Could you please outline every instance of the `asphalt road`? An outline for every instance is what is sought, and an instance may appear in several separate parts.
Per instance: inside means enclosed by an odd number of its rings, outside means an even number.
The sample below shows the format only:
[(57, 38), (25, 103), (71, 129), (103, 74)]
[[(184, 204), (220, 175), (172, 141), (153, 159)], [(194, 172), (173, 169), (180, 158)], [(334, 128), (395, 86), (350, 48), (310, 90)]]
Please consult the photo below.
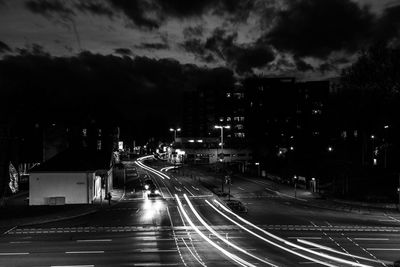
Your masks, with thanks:
[[(141, 176), (147, 175), (154, 180), (161, 192), (161, 197), (149, 199), (142, 193), (132, 193), (134, 184), (128, 185), (126, 197), (118, 204), (102, 211), (75, 219), (14, 229), (0, 237), (0, 266), (196, 266), (372, 266), (388, 266), (395, 260), (400, 259), (400, 216), (385, 214), (364, 215), (331, 211), (299, 205), (287, 198), (281, 197), (268, 190), (260, 197), (251, 197), (260, 187), (260, 181), (239, 181), (235, 183), (236, 193), (242, 191), (243, 201), (249, 209), (249, 213), (236, 215), (224, 206), (223, 202), (194, 180), (177, 178), (168, 173), (161, 174), (146, 166), (141, 166), (139, 172)], [(158, 165), (150, 162), (144, 162), (148, 165)]]

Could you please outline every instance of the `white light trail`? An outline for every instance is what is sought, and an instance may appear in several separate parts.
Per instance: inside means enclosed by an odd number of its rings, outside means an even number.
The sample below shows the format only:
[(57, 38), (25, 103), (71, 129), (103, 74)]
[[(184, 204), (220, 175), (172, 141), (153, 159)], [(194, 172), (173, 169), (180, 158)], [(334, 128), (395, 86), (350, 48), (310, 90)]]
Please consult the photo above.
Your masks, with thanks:
[(151, 172), (154, 174), (158, 175), (160, 178), (164, 179), (164, 177), (168, 179), (170, 179), (170, 177), (159, 171), (147, 166), (141, 162), (139, 161), (134, 162), (140, 167), (142, 167), (142, 168)]
[(328, 255), (324, 253), (318, 252), (312, 250), (298, 245), (293, 243), (294, 242), (287, 241), (269, 232), (264, 230), (239, 216), (228, 209), (216, 200), (214, 200), (219, 206), (227, 212), (238, 218), (240, 220), (269, 236), (281, 242), (285, 243), (285, 244), (307, 252), (318, 256), (324, 258), (334, 261), (339, 262), (344, 264), (348, 264), (352, 266), (365, 267), (371, 267), (371, 266), (351, 261)]
[[(338, 267), (338, 266), (328, 263), (319, 260), (302, 254), (280, 245), (272, 241), (267, 239), (252, 231), (243, 226), (223, 213), (219, 210), (207, 200), (205, 200), (208, 205), (209, 205), (215, 210), (227, 219), (241, 228), (246, 231), (264, 241), (270, 244), (286, 251), (295, 255), (306, 259), (326, 266), (333, 267)], [(217, 203), (220, 205), (218, 202)]]
[(382, 263), (382, 261), (368, 258), (363, 257), (347, 253), (341, 252), (326, 246), (321, 245), (308, 241), (300, 239), (297, 239), (298, 242), (301, 243), (305, 244), (318, 248), (329, 251), (339, 254), (355, 258), (363, 260), (368, 261), (379, 263)]
[(255, 267), (255, 265), (253, 265), (245, 261), (239, 257), (233, 254), (221, 247), (211, 240), (200, 231), (197, 226), (193, 223), (184, 209), (182, 204), (177, 194), (175, 194), (175, 198), (182, 213), (192, 228), (193, 229), (205, 240), (214, 247), (220, 251), (229, 258), (237, 263), (242, 266), (247, 267), (245, 266), (250, 266)]
[(186, 194), (184, 194), (184, 197), (188, 204), (190, 208), (197, 218), (203, 225), (203, 226), (218, 238), (224, 242), (225, 243), (239, 251), (259, 261), (269, 265), (277, 267), (277, 265), (275, 265), (272, 263), (262, 259), (252, 254), (241, 248), (224, 238), (208, 225), (198, 213), (193, 206)]

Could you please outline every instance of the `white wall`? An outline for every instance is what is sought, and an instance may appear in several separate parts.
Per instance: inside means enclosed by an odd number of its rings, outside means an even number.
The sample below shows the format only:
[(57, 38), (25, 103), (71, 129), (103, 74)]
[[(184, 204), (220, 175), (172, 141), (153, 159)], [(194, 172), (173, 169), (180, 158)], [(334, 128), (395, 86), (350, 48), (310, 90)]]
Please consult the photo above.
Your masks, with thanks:
[(79, 204), (90, 203), (94, 196), (93, 183), (94, 173), (31, 173), (29, 180), (29, 205), (48, 205), (48, 199), (51, 197), (65, 197), (65, 204)]

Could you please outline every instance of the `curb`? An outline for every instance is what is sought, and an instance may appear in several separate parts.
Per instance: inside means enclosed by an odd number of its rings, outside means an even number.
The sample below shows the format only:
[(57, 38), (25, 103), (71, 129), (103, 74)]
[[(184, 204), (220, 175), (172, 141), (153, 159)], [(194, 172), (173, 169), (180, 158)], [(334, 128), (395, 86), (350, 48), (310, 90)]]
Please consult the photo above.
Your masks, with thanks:
[[(103, 209), (103, 207), (97, 207), (97, 206), (92, 209), (85, 212), (63, 217), (41, 220), (25, 223), (18, 224), (13, 227), (2, 234), (4, 235), (16, 228), (22, 226), (27, 226), (55, 222), (66, 220), (74, 219), (80, 217), (95, 213)], [(107, 207), (113, 206), (117, 205), (124, 198), (125, 194), (125, 191), (120, 198), (114, 203), (113, 203), (109, 206), (107, 204)]]

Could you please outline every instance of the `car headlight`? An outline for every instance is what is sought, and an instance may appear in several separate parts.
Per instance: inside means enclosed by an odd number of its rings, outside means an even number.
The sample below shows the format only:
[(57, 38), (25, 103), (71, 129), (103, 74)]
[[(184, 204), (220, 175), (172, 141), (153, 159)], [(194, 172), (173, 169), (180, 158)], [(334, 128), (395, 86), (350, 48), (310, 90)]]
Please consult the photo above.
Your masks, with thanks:
[(145, 185), (145, 189), (148, 190), (149, 189), (149, 185)]

